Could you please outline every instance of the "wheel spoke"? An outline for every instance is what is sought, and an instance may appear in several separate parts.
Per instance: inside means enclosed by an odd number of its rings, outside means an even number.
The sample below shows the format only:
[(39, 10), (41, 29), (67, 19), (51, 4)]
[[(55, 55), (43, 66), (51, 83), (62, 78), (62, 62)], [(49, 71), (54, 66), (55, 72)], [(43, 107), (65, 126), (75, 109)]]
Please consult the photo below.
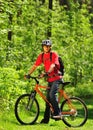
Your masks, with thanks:
[(87, 120), (88, 112), (85, 104), (80, 98), (72, 97), (74, 98), (70, 98), (71, 104), (73, 107), (74, 108), (75, 108), (76, 111), (73, 110), (73, 109), (69, 108), (68, 101), (66, 100), (64, 101), (61, 107), (62, 112), (69, 112), (67, 113), (72, 112), (74, 112), (69, 116), (70, 115), (66, 116), (64, 114), (64, 116), (63, 120), (65, 124), (71, 127), (71, 126), (74, 127), (82, 126), (86, 121)]
[(37, 120), (39, 113), (39, 106), (36, 99), (30, 98), (30, 95), (28, 94), (24, 94), (26, 95), (21, 95), (23, 96), (19, 97), (15, 105), (15, 114), (18, 121), (22, 124), (32, 124)]

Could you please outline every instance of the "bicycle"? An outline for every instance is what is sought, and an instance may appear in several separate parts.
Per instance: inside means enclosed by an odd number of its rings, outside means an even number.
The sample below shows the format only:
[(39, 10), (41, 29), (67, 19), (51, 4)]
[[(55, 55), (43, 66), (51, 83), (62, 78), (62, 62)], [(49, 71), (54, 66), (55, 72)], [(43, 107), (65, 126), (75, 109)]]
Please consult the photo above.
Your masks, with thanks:
[[(44, 101), (48, 103), (50, 107), (50, 116), (53, 120), (54, 119), (52, 115), (53, 115), (54, 110), (51, 103), (49, 102), (44, 94), (40, 89), (49, 89), (49, 87), (43, 86), (39, 84), (39, 80), (37, 80), (37, 77), (31, 77), (30, 75), (30, 78), (35, 80), (36, 82), (36, 84), (34, 88), (31, 92), (30, 94), (24, 94), (20, 96), (17, 100), (15, 104), (15, 115), (19, 123), (26, 125), (31, 125), (35, 123), (38, 118), (40, 111), (40, 109), (38, 101), (36, 98), (36, 94), (39, 94), (41, 98), (42, 97)], [(71, 82), (61, 82), (62, 86), (59, 90), (58, 102), (60, 103), (61, 103), (60, 107), (61, 112), (62, 116), (62, 118), (58, 120), (62, 120), (67, 126), (72, 127), (77, 127), (82, 126), (86, 123), (88, 116), (88, 111), (86, 105), (83, 100), (77, 97), (70, 97), (66, 94), (65, 90), (65, 86), (69, 84)], [(64, 99), (65, 100), (61, 102), (62, 96)]]

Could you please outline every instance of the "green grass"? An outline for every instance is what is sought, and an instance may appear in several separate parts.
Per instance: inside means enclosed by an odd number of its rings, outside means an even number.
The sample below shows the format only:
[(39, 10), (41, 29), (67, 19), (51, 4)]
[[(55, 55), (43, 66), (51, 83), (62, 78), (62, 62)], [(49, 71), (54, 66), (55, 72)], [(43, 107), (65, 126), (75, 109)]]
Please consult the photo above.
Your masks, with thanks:
[(65, 125), (62, 121), (55, 121), (51, 119), (50, 120), (49, 124), (40, 124), (40, 122), (43, 116), (41, 112), (40, 115), (36, 123), (37, 124), (31, 125), (29, 125), (27, 126), (19, 124), (15, 117), (14, 112), (14, 111), (9, 112), (7, 111), (0, 110), (0, 130), (93, 130), (93, 105), (92, 100), (88, 99), (87, 101), (86, 99), (86, 103), (88, 108), (89, 116), (87, 121), (85, 125), (81, 127), (77, 128), (70, 128)]

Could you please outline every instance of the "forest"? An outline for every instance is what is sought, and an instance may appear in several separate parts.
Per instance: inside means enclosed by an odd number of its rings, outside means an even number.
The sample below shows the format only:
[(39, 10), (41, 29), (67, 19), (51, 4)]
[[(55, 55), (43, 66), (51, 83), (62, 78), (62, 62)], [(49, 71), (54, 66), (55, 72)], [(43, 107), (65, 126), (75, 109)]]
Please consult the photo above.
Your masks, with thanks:
[[(3, 101), (2, 108), (8, 109), (12, 108), (15, 100), (16, 100), (17, 96), (23, 93), (30, 91), (31, 87), (30, 87), (33, 83), (24, 80), (24, 74), (27, 74), (30, 68), (33, 64), (38, 55), (42, 50), (42, 45), (41, 47), (42, 40), (47, 39), (51, 39), (53, 44), (52, 50), (57, 52), (62, 58), (64, 62), (65, 69), (64, 80), (67, 81), (71, 81), (71, 85), (69, 89), (68, 87), (70, 93), (76, 95), (86, 97), (93, 96), (93, 88), (92, 90), (93, 82), (93, 0), (16, 0), (0, 0), (0, 101)], [(37, 75), (43, 71), (43, 66), (40, 66), (32, 75)], [(42, 80), (42, 84), (46, 81)]]

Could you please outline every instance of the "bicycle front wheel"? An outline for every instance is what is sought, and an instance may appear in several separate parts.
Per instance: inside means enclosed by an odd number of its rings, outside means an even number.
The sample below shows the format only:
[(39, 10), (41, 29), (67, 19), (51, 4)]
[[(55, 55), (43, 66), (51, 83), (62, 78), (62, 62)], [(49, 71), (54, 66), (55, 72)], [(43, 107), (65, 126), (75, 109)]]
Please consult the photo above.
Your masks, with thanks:
[[(67, 126), (72, 127), (78, 127), (84, 125), (87, 120), (88, 116), (88, 111), (86, 106), (84, 102), (84, 100), (83, 102), (80, 98), (74, 97), (68, 99), (70, 99), (71, 106), (76, 110), (74, 114), (64, 114), (63, 117), (63, 121)], [(68, 101), (69, 100), (64, 100), (64, 101), (61, 106), (61, 109), (63, 113), (68, 112), (68, 113), (72, 111), (73, 111), (73, 108), (72, 110), (70, 106), (69, 108)]]
[(39, 105), (36, 99), (31, 97), (31, 94), (24, 94), (20, 96), (17, 100), (15, 104), (15, 115), (18, 121), (22, 124), (29, 125), (34, 124), (37, 119), (39, 115)]

